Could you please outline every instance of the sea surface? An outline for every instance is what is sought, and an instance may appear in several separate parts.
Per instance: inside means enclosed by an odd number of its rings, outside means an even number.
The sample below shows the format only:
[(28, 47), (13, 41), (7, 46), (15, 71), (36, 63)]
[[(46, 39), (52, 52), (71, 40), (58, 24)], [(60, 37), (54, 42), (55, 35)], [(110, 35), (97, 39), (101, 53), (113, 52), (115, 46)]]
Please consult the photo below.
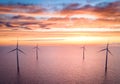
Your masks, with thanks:
[(16, 48), (16, 46), (0, 46), (0, 84), (120, 84), (120, 45), (118, 44), (110, 44), (109, 49), (112, 53), (114, 55), (110, 55), (109, 53), (108, 62), (108, 69), (106, 74), (105, 71), (105, 57), (106, 53), (105, 51), (101, 52), (98, 51), (106, 47), (106, 44), (101, 44), (103, 45), (84, 45), (86, 49), (85, 50), (85, 58), (83, 61), (83, 49), (80, 47), (83, 47), (83, 45), (72, 45), (44, 46), (40, 46), (39, 44), (39, 50), (38, 54), (39, 56), (37, 61), (36, 59), (36, 55), (34, 47), (36, 46), (25, 46), (19, 45), (19, 47), (23, 52), (24, 50), (25, 54), (19, 52), (19, 60), (20, 68), (20, 72), (19, 76), (17, 73), (16, 62), (16, 53), (15, 51), (10, 53), (7, 53), (11, 50)]

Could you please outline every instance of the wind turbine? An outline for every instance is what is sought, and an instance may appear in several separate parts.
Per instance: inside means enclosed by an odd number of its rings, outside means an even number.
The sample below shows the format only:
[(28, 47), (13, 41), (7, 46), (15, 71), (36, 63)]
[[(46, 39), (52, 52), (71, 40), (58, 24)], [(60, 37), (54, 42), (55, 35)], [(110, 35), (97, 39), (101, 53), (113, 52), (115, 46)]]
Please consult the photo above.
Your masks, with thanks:
[(80, 48), (84, 49), (83, 50), (83, 62), (85, 58), (85, 46), (84, 46)]
[(18, 39), (17, 41), (16, 48), (8, 52), (9, 53), (15, 51), (16, 51), (17, 61), (17, 72), (18, 76), (20, 73), (19, 60), (19, 54), (18, 53), (20, 52), (24, 54), (25, 54), (21, 49), (20, 51), (18, 44)]
[(36, 51), (36, 60), (38, 60), (38, 52), (39, 48), (37, 43), (36, 46), (34, 48)]
[(107, 68), (108, 60), (108, 54), (111, 54), (112, 55), (111, 51), (109, 49), (109, 43), (107, 43), (106, 48), (99, 51), (99, 52), (106, 51), (106, 55), (105, 66), (105, 74), (107, 72)]

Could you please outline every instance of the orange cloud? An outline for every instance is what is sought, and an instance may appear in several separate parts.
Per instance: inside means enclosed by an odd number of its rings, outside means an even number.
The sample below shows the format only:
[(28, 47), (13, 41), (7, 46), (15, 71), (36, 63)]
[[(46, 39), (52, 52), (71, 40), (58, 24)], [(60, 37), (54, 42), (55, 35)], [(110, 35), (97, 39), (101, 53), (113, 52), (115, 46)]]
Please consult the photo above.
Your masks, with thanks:
[(24, 6), (25, 5), (7, 5), (9, 6), (0, 5), (0, 27), (11, 29), (22, 29), (29, 30), (40, 29), (61, 28), (97, 28), (119, 28), (120, 26), (120, 13), (119, 11), (120, 7), (119, 7), (120, 2), (114, 2), (110, 4), (103, 8), (99, 8), (101, 7), (87, 5), (83, 7), (82, 8), (80, 4), (71, 4), (67, 6), (62, 10), (58, 11), (54, 11), (54, 13), (48, 12), (47, 13), (46, 9), (39, 6), (31, 5), (32, 6), (28, 5)]

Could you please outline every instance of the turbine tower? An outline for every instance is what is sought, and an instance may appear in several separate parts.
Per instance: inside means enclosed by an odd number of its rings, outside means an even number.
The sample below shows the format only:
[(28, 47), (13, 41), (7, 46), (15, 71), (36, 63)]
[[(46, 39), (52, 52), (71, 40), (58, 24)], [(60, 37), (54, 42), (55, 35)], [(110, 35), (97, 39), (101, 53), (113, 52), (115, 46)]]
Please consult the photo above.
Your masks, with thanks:
[(109, 49), (109, 43), (107, 43), (106, 48), (99, 51), (99, 52), (106, 51), (106, 55), (105, 64), (105, 74), (107, 71), (108, 59), (108, 54), (111, 54), (112, 55), (111, 51)]
[(18, 44), (18, 39), (17, 41), (16, 48), (8, 52), (9, 53), (15, 51), (16, 51), (17, 61), (17, 72), (18, 76), (20, 73), (19, 60), (19, 52), (24, 53), (22, 54), (26, 54), (21, 50), (20, 51)]
[(85, 58), (85, 46), (84, 46), (80, 48), (84, 49), (83, 50), (83, 62)]
[(37, 43), (35, 48), (34, 46), (34, 48), (36, 51), (36, 60), (38, 60), (38, 52), (39, 48)]

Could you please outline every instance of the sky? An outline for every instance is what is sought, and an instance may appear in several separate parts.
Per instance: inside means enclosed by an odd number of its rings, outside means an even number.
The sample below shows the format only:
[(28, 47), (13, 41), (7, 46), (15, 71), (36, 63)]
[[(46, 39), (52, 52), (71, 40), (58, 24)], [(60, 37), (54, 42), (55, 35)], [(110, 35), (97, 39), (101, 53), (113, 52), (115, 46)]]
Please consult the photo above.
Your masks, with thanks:
[(99, 0), (101, 1), (97, 0), (1, 0), (0, 3), (7, 4), (14, 4), (18, 3), (29, 4), (44, 4), (42, 5), (49, 4), (67, 4), (74, 3), (87, 4), (85, 3), (93, 4), (99, 2), (108, 2), (119, 1), (117, 0)]
[[(75, 39), (72, 39), (72, 41), (76, 41), (76, 37), (78, 42), (82, 40), (88, 39), (93, 42), (94, 42), (93, 37), (98, 39), (96, 39), (97, 43), (100, 40), (99, 37), (105, 35), (106, 37), (106, 41), (113, 39), (114, 39), (115, 42), (119, 42), (117, 38), (115, 37), (119, 36), (120, 29), (120, 1), (118, 0), (69, 0), (0, 0), (0, 37), (1, 41), (0, 44), (8, 43), (7, 39), (11, 40), (15, 40), (18, 36), (21, 40), (27, 39), (28, 40), (34, 39), (32, 40), (40, 40), (44, 43), (43, 39), (52, 40), (48, 43), (59, 41), (57, 40), (64, 42), (65, 40), (66, 44), (70, 39), (75, 37)], [(93, 36), (97, 34), (92, 34), (92, 32), (99, 32), (99, 34), (97, 38)], [(84, 37), (80, 38), (80, 35), (81, 31), (83, 36)], [(101, 32), (107, 32), (102, 35)], [(115, 32), (114, 34), (109, 32)], [(83, 35), (83, 32), (87, 32), (85, 33)], [(91, 38), (86, 36), (91, 36)]]

